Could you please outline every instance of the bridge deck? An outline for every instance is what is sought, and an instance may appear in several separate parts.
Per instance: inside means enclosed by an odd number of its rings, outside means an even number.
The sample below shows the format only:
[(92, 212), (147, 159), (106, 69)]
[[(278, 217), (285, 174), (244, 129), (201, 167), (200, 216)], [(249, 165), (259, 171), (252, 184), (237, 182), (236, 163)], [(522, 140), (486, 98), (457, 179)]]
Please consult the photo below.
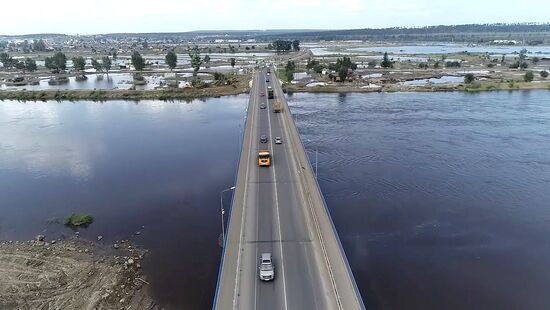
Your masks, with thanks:
[[(364, 309), (364, 305), (319, 188), (278, 80), (267, 76), (265, 69), (255, 73), (251, 91), (238, 174), (228, 229), (227, 237), (214, 304), (214, 309)], [(261, 282), (258, 275), (258, 257), (265, 252), (272, 252), (275, 265), (275, 280), (271, 282)], [(257, 161), (258, 150), (270, 150), (272, 154), (272, 167), (259, 167)], [(279, 100), (283, 106), (283, 113), (273, 113), (273, 100)], [(274, 87), (275, 99), (267, 99), (267, 85)], [(260, 143), (260, 135), (268, 135), (268, 143)], [(274, 144), (275, 136), (282, 137), (283, 144)], [(261, 104), (268, 108), (262, 109)]]

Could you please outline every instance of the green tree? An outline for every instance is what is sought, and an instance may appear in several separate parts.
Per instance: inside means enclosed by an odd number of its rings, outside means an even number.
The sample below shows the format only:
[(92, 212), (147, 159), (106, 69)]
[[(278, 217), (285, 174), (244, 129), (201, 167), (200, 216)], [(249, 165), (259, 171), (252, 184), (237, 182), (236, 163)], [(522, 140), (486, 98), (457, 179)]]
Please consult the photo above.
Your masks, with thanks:
[(166, 54), (165, 59), (166, 64), (168, 65), (171, 71), (176, 67), (177, 63), (177, 55), (172, 51), (171, 51)]
[(461, 63), (458, 61), (447, 61), (445, 64), (446, 67), (449, 68), (457, 68), (461, 67)]
[(540, 76), (543, 78), (547, 78), (549, 75), (548, 71), (543, 70), (543, 71), (540, 72)]
[(434, 69), (439, 69), (440, 65), (440, 62), (438, 61), (437, 60), (434, 64)]
[(9, 54), (5, 53), (0, 53), (0, 62), (2, 62), (4, 68), (7, 69), (8, 69), (15, 65), (15, 63), (13, 59)]
[(85, 59), (81, 56), (77, 56), (72, 58), (74, 68), (77, 70), (81, 71), (85, 69), (85, 63), (86, 65)]
[(232, 67), (234, 67), (236, 62), (236, 59), (234, 58), (230, 58), (230, 63)]
[(527, 49), (522, 49), (519, 54), (519, 58), (522, 62), (523, 61), (526, 59)]
[(34, 40), (32, 46), (33, 51), (44, 51), (46, 50), (46, 46), (45, 42), (41, 39), (39, 40)]
[(293, 40), (292, 43), (292, 47), (294, 51), (299, 51), (300, 49), (300, 41), (298, 40)]
[(112, 64), (111, 59), (107, 56), (103, 56), (102, 59), (101, 67), (106, 71), (108, 77), (109, 70), (111, 69)]
[(26, 58), (25, 61), (25, 69), (30, 72), (33, 72), (37, 70), (37, 68), (36, 61), (30, 58)]
[(141, 71), (144, 69), (145, 65), (145, 61), (144, 59), (138, 51), (134, 51), (131, 57), (131, 60), (132, 64), (137, 71)]
[(375, 68), (377, 64), (376, 60), (372, 60), (368, 62), (368, 67), (371, 68)]
[(287, 61), (287, 63), (285, 67), (285, 70), (288, 71), (294, 72), (294, 71), (296, 67), (296, 65), (294, 61)]
[(16, 69), (21, 70), (25, 70), (25, 63), (21, 61), (16, 61), (14, 66), (15, 66)]
[(202, 60), (197, 50), (193, 51), (195, 52), (189, 54), (189, 55), (191, 59), (191, 65), (194, 70), (193, 75), (193, 76), (197, 76), (199, 70), (202, 63)]
[(527, 71), (529, 72), (526, 72), (524, 76), (524, 80), (525, 82), (529, 82), (533, 81), (534, 77), (534, 75), (532, 71)]
[(475, 80), (475, 76), (471, 73), (469, 73), (464, 76), (464, 83), (469, 84), (470, 84)]
[(393, 68), (393, 61), (390, 60), (387, 52), (384, 53), (383, 61), (381, 62), (381, 66), (384, 68)]
[(341, 67), (338, 71), (338, 77), (340, 78), (340, 82), (344, 82), (346, 79), (348, 75), (348, 69), (344, 67)]
[(47, 68), (54, 71), (58, 73), (61, 71), (66, 69), (66, 63), (67, 59), (65, 55), (61, 52), (57, 52), (51, 57), (46, 57), (45, 60), (45, 64), (46, 68)]
[(308, 59), (306, 66), (307, 69), (312, 69), (317, 65), (319, 64), (319, 61), (312, 59)]
[(204, 59), (204, 63), (209, 63), (211, 60), (210, 56), (208, 54), (206, 55), (205, 55)]
[(102, 70), (102, 65), (99, 61), (94, 58), (92, 58), (91, 61), (92, 66), (97, 72), (101, 72)]
[(279, 52), (284, 51), (290, 51), (292, 48), (292, 41), (280, 40), (275, 40), (271, 45), (273, 48), (274, 49)]
[(529, 67), (527, 66), (529, 66), (527, 62), (523, 61), (524, 62), (521, 62), (519, 67), (522, 69), (525, 69)]

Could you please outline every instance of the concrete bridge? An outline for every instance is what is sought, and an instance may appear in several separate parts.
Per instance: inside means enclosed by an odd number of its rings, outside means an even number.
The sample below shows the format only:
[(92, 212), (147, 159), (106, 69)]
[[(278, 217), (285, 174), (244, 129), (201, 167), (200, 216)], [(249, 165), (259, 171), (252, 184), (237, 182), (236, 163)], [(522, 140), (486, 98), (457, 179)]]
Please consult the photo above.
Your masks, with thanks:
[[(363, 302), (331, 218), (287, 104), (279, 81), (264, 68), (256, 70), (253, 78), (238, 173), (214, 303), (214, 309), (301, 309), (365, 309)], [(268, 282), (259, 279), (259, 258), (261, 253), (272, 253), (275, 270), (275, 279)], [(271, 166), (259, 167), (257, 154), (261, 150), (268, 150), (271, 155)], [(274, 98), (269, 100), (268, 86), (273, 90)], [(273, 109), (280, 104), (282, 111), (276, 114)], [(275, 144), (275, 137), (281, 137), (282, 144)], [(264, 134), (268, 138), (266, 143), (259, 140)]]

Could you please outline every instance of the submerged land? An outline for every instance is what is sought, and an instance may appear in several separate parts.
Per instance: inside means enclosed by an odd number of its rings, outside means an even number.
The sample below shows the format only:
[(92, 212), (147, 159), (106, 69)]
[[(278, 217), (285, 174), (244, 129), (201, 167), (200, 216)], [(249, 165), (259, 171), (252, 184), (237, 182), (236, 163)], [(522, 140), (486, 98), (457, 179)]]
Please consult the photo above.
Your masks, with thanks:
[(510, 24), (468, 25), (415, 28), (364, 29), (344, 31), (283, 31), (203, 32), (156, 34), (121, 34), (78, 36), (54, 35), (0, 36), (0, 100), (80, 100), (141, 99), (182, 100), (213, 96), (231, 95), (248, 92), (250, 76), (256, 67), (267, 64), (275, 66), (286, 91), (295, 92), (328, 92), (469, 91), (535, 89), (550, 89), (550, 25)]

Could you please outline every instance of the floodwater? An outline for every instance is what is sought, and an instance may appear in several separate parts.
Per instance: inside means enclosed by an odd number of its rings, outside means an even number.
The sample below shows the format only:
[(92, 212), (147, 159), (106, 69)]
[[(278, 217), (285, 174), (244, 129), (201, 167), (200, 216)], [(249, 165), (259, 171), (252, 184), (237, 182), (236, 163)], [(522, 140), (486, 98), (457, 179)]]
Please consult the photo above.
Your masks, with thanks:
[(550, 309), (550, 289), (550, 91), (516, 91), (514, 92), (454, 93), (295, 94), (290, 96), (290, 105), (311, 160), (315, 161), (315, 149), (318, 149), (318, 172), (320, 184), (359, 286), (369, 309)]
[[(39, 85), (11, 86), (0, 84), (0, 90), (72, 90), (115, 89), (128, 89), (132, 86), (133, 76), (129, 73), (112, 73), (108, 75), (104, 74), (87, 74), (88, 79), (84, 81), (76, 81), (74, 77), (69, 77), (69, 81), (70, 82), (58, 85), (48, 85), (49, 78), (41, 78)], [(144, 76), (144, 77), (148, 83), (145, 85), (136, 85), (136, 89), (141, 90), (149, 90), (159, 86), (161, 79), (159, 76)]]
[[(29, 240), (38, 234), (45, 234), (47, 241), (73, 235), (72, 231), (61, 224), (66, 216), (73, 212), (87, 212), (96, 218), (89, 228), (81, 230), (80, 236), (93, 241), (101, 234), (106, 245), (127, 237), (150, 251), (143, 266), (156, 298), (169, 309), (209, 309), (212, 304), (221, 252), (218, 242), (221, 233), (220, 218), (220, 191), (233, 185), (240, 149), (239, 144), (248, 96), (242, 95), (188, 103), (145, 101), (139, 103), (118, 101), (104, 103), (82, 102), (23, 103), (6, 101), (0, 103), (0, 240)], [(225, 193), (226, 202), (230, 202), (231, 194)], [(138, 230), (142, 234), (132, 236)]]
[(523, 49), (527, 50), (529, 56), (548, 57), (550, 54), (550, 46), (475, 46), (475, 47), (463, 45), (449, 44), (444, 44), (440, 45), (416, 45), (394, 46), (382, 46), (368, 47), (350, 48), (349, 51), (357, 53), (358, 52), (373, 52), (382, 53), (387, 52), (390, 54), (446, 54), (466, 52), (475, 53), (487, 53), (499, 55), (511, 55), (519, 52)]
[[(320, 184), (367, 307), (374, 309), (546, 309), (550, 303), (550, 130), (550, 91), (470, 93), (289, 94), (291, 107), (310, 158), (314, 160), (318, 148)], [(56, 102), (38, 103), (0, 102), (0, 240), (26, 240), (43, 233), (48, 240), (74, 234), (58, 222), (71, 212), (88, 212), (96, 217), (89, 229), (81, 229), (81, 236), (93, 240), (100, 234), (106, 244), (127, 237), (150, 251), (144, 268), (156, 298), (169, 309), (206, 309), (211, 307), (221, 252), (218, 242), (221, 229), (219, 207), (220, 191), (233, 185), (246, 106), (248, 97), (243, 95), (190, 102)], [(232, 196), (226, 191), (225, 202)]]
[(423, 86), (433, 84), (452, 84), (463, 83), (464, 81), (464, 77), (458, 76), (442, 76), (437, 78), (421, 79), (413, 80), (402, 82), (399, 84), (410, 86)]

